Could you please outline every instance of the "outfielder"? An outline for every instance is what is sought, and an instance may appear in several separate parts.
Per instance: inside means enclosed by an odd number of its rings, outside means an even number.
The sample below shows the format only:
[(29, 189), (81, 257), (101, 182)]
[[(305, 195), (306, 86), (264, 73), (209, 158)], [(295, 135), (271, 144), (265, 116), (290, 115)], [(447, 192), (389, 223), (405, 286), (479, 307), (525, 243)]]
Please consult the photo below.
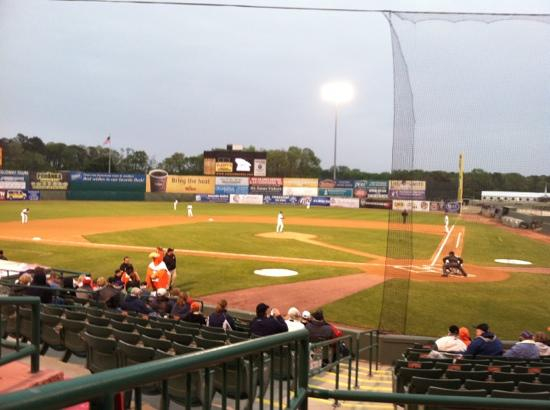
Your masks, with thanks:
[(178, 199), (175, 199), (174, 203), (173, 204), (173, 208), (175, 212), (177, 209), (178, 203)]
[(444, 221), (444, 225), (446, 234), (447, 233), (449, 232), (449, 218), (447, 214), (445, 212)]
[(279, 211), (279, 213), (277, 217), (277, 221), (276, 232), (278, 233), (282, 233), (284, 229), (284, 216), (282, 211)]
[(187, 216), (189, 217), (193, 217), (193, 208), (192, 204), (188, 204), (187, 207)]
[(30, 210), (30, 208), (24, 208), (21, 212), (20, 214), (21, 218), (21, 223), (23, 224), (27, 224), (28, 222), (28, 214)]

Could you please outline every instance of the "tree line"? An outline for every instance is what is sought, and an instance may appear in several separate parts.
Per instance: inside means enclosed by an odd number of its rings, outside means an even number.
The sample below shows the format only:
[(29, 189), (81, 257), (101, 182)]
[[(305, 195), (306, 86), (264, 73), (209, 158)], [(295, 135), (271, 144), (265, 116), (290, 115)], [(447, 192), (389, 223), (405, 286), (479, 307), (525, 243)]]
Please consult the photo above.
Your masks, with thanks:
[[(107, 172), (109, 159), (109, 148), (102, 146), (87, 146), (52, 142), (44, 143), (38, 136), (29, 137), (18, 133), (15, 138), (0, 138), (0, 144), (3, 148), (3, 168), (13, 170), (46, 171), (77, 170), (88, 172)], [(145, 173), (154, 168), (162, 168), (172, 174), (191, 175), (201, 175), (203, 171), (203, 155), (187, 155), (181, 152), (177, 152), (160, 161), (150, 157), (145, 151), (127, 148), (119, 150), (111, 150), (111, 171), (118, 173)], [(404, 170), (376, 173), (367, 172), (345, 166), (337, 166), (338, 179), (346, 180), (387, 180), (392, 179), (423, 180), (427, 182), (427, 198), (433, 200), (457, 198), (458, 173), (445, 171)], [(550, 176), (540, 175), (525, 176), (517, 173), (504, 173), (488, 172), (481, 169), (474, 169), (464, 174), (464, 198), (480, 198), (481, 190), (543, 192), (550, 183)], [(322, 169), (321, 161), (311, 149), (292, 146), (285, 150), (277, 149), (267, 150), (267, 175), (273, 177), (305, 177), (327, 179), (332, 178), (333, 168)], [(249, 152), (257, 150), (253, 145), (245, 148)]]

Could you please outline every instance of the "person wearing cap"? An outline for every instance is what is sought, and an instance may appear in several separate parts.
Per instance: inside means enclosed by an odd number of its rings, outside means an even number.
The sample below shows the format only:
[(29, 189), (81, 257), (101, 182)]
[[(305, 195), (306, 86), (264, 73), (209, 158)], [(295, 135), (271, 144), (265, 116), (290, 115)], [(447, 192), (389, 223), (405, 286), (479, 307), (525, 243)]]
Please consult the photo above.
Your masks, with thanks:
[(257, 336), (267, 336), (288, 331), (288, 326), (277, 308), (272, 308), (268, 317), (268, 312), (269, 306), (264, 303), (259, 303), (256, 308), (256, 316), (251, 323), (250, 327), (251, 333)]
[(313, 313), (311, 319), (305, 326), (309, 333), (309, 338), (310, 342), (317, 342), (331, 339), (336, 337), (332, 326), (325, 321), (323, 312), (319, 309)]
[[(96, 297), (99, 302), (103, 302), (108, 308), (113, 309), (118, 309), (120, 306), (121, 293), (120, 289), (115, 288), (114, 283), (114, 277), (109, 277), (105, 286), (98, 290), (96, 290)], [(97, 281), (98, 286), (100, 283), (100, 277)]]
[(200, 303), (195, 301), (191, 303), (190, 310), (188, 313), (182, 320), (193, 323), (197, 323), (201, 325), (206, 325), (206, 320), (204, 316), (201, 311), (201, 305)]
[(309, 311), (305, 310), (302, 313), (301, 321), (304, 326), (308, 324), (311, 319), (311, 314)]
[(459, 353), (466, 351), (467, 347), (463, 341), (459, 337), (459, 328), (455, 325), (451, 325), (448, 330), (448, 334), (436, 340), (435, 343), (439, 352)]
[(442, 275), (440, 275), (444, 277), (448, 277), (451, 268), (454, 268), (461, 272), (464, 277), (467, 277), (467, 273), (465, 271), (463, 267), (463, 259), (455, 255), (454, 251), (450, 251), (448, 255), (443, 258), (443, 262)]
[(279, 211), (277, 218), (277, 222), (276, 231), (278, 233), (282, 233), (284, 229), (284, 216), (282, 211)]
[(539, 350), (534, 340), (534, 336), (530, 331), (524, 330), (520, 335), (519, 339), (520, 341), (514, 345), (504, 353), (504, 357), (516, 358), (527, 359), (539, 359), (540, 355)]
[(465, 352), (465, 355), (469, 355), (474, 356), (478, 355), (495, 356), (501, 356), (503, 352), (503, 347), (501, 342), (494, 333), (490, 332), (488, 324), (483, 323), (476, 326), (476, 337), (468, 347)]
[(159, 288), (155, 293), (154, 297), (151, 299), (150, 304), (151, 308), (158, 314), (163, 317), (167, 316), (171, 313), (172, 309), (172, 304), (170, 299), (169, 299), (167, 290), (164, 288)]
[(159, 248), (156, 252), (152, 252), (148, 255), (151, 260), (147, 268), (146, 275), (146, 280), (147, 288), (152, 291), (162, 288), (167, 289), (170, 284), (170, 275), (163, 259), (163, 254)]
[(172, 288), (175, 284), (175, 280), (177, 275), (176, 268), (176, 256), (173, 248), (168, 248), (166, 253), (163, 259), (164, 262), (170, 275), (170, 284), (168, 289), (171, 290)]
[(126, 299), (122, 302), (121, 307), (123, 310), (136, 312), (144, 315), (148, 315), (154, 312), (140, 297), (141, 295), (141, 289), (137, 288), (132, 288), (131, 293)]
[(290, 307), (287, 313), (287, 318), (285, 321), (287, 325), (288, 329), (288, 331), (293, 331), (297, 330), (302, 329), (306, 326), (301, 322), (301, 315), (299, 310), (295, 307)]

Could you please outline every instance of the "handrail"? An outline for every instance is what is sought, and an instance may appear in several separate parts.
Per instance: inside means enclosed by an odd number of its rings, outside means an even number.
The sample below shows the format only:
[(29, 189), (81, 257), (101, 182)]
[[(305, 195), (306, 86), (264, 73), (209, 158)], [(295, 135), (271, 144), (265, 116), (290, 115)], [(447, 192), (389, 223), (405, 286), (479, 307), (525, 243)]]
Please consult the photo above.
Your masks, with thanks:
[[(375, 369), (378, 370), (379, 360), (379, 331), (375, 329), (372, 329), (367, 331), (361, 332), (357, 334), (356, 343), (356, 359), (355, 382), (355, 388), (357, 389), (360, 387), (358, 383), (359, 361), (361, 351), (362, 352), (368, 350), (369, 354), (369, 377), (373, 376), (372, 375), (372, 367), (373, 357), (374, 355)], [(361, 337), (368, 335), (369, 337), (369, 344), (361, 348)], [(372, 353), (374, 349), (376, 353)]]
[(385, 403), (419, 404), (430, 405), (443, 405), (455, 407), (474, 408), (485, 408), (489, 407), (499, 408), (522, 409), (549, 409), (549, 404), (548, 400), (532, 400), (504, 398), (471, 397), (465, 396), (452, 396), (404, 393), (387, 393), (363, 391), (331, 390), (319, 389), (315, 388), (313, 389), (308, 389), (308, 397), (324, 399), (329, 399), (333, 398), (339, 400), (368, 402)]
[[(31, 346), (27, 346), (21, 350), (8, 354), (0, 359), (0, 366), (27, 356), (31, 356), (31, 372), (36, 374), (40, 369), (40, 341), (41, 337), (40, 332), (40, 297), (24, 296), (2, 296), (0, 299), (0, 305), (16, 305), (17, 307), (21, 305), (30, 305), (32, 313), (32, 335)], [(0, 319), (0, 335), (2, 334), (2, 325)], [(2, 315), (0, 309), (0, 318)], [(17, 348), (19, 347), (17, 343)]]
[(201, 352), (153, 361), (122, 368), (110, 370), (78, 378), (37, 387), (29, 390), (7, 394), (0, 396), (0, 408), (4, 410), (14, 410), (40, 408), (41, 410), (56, 409), (99, 398), (104, 398), (108, 402), (112, 403), (112, 399), (117, 392), (124, 391), (203, 368), (212, 367), (248, 355), (274, 348), (292, 342), (297, 342), (299, 347), (298, 358), (298, 376), (296, 394), (293, 404), (297, 407), (301, 406), (307, 397), (308, 369), (308, 332), (304, 329), (284, 333), (211, 349)]

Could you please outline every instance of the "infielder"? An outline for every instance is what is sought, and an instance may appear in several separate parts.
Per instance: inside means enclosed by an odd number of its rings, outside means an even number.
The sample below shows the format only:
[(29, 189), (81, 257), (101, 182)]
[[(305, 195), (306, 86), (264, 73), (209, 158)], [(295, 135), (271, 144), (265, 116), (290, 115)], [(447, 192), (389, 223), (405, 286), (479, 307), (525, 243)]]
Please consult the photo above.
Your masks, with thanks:
[(173, 204), (173, 208), (175, 212), (177, 210), (178, 200), (178, 199), (175, 199), (174, 203)]
[(189, 217), (193, 217), (193, 208), (192, 204), (188, 204), (187, 207), (187, 216)]
[(282, 233), (284, 229), (284, 216), (282, 211), (279, 211), (279, 213), (277, 217), (277, 221), (276, 232), (278, 233)]
[(27, 224), (28, 222), (28, 214), (30, 210), (30, 208), (24, 208), (21, 212), (20, 214), (21, 218), (21, 223), (23, 224)]
[(445, 232), (448, 233), (449, 233), (449, 218), (447, 214), (445, 214), (444, 218), (444, 222)]

